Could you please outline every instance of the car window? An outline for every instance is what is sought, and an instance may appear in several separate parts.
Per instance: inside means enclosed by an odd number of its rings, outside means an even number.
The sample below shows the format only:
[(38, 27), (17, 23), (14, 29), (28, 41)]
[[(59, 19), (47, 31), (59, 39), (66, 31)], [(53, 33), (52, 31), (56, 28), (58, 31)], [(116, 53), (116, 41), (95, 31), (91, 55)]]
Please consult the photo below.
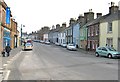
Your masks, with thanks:
[(104, 46), (102, 49), (103, 51), (107, 51), (107, 50)]
[(69, 46), (76, 46), (73, 44), (69, 44)]
[(111, 51), (116, 51), (114, 48), (109, 47), (107, 48)]
[(29, 43), (26, 43), (26, 46), (31, 46), (33, 44)]
[(98, 50), (101, 50), (101, 48), (98, 48)]

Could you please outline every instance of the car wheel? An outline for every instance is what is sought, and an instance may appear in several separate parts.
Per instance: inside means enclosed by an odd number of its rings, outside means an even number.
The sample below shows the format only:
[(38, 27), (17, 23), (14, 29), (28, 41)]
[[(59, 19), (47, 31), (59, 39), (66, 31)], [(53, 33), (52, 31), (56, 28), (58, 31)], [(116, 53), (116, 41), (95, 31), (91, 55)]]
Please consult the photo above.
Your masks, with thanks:
[(96, 57), (99, 57), (99, 54), (97, 52), (95, 53)]
[(112, 56), (111, 54), (110, 54), (108, 54), (108, 58), (110, 58), (111, 60)]

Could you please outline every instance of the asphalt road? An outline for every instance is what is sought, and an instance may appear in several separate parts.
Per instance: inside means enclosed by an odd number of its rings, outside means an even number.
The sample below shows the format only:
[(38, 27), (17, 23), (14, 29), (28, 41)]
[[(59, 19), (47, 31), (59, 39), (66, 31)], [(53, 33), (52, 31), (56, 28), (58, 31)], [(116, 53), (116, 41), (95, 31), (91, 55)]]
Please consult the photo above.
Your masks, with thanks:
[(11, 64), (8, 65), (7, 69), (11, 71), (9, 72), (8, 76), (8, 80), (118, 80), (118, 60), (116, 59), (110, 59), (102, 57), (100, 57), (98, 58), (93, 55), (91, 55), (79, 52), (80, 51), (72, 51), (66, 50), (66, 49), (59, 46), (51, 45), (47, 45), (38, 43), (34, 43), (34, 47), (32, 51), (21, 51)]

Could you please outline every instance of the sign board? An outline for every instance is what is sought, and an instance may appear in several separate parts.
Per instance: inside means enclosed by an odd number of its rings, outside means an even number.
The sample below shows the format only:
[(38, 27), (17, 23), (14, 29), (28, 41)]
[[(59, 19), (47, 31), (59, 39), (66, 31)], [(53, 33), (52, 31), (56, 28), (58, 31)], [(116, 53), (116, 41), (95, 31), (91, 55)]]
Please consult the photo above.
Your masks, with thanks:
[(6, 24), (10, 24), (10, 8), (8, 6), (6, 9)]

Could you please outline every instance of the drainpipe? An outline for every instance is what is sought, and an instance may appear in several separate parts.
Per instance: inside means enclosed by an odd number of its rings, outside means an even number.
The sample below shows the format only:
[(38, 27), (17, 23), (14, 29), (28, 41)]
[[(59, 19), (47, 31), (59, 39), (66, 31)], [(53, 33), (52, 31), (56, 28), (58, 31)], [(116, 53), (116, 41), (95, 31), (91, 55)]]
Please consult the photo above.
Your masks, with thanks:
[(87, 39), (86, 51), (88, 51), (88, 28), (86, 26), (87, 31), (86, 29), (87, 35), (86, 39)]

